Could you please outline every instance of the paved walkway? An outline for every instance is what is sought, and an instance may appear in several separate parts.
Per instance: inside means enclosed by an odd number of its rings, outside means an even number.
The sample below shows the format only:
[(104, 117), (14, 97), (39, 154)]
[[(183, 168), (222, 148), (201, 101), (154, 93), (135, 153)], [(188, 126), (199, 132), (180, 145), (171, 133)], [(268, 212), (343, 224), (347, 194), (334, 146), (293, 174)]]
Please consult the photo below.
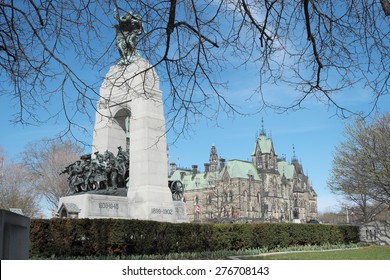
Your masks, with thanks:
[(235, 260), (241, 260), (246, 258), (257, 257), (273, 255), (289, 254), (294, 253), (300, 253), (319, 252), (328, 252), (333, 251), (350, 250), (359, 249), (365, 247), (356, 247), (354, 248), (343, 248), (337, 249), (317, 250), (312, 250), (294, 251), (274, 252), (258, 254), (254, 255), (249, 255), (233, 256), (229, 256), (228, 259)]

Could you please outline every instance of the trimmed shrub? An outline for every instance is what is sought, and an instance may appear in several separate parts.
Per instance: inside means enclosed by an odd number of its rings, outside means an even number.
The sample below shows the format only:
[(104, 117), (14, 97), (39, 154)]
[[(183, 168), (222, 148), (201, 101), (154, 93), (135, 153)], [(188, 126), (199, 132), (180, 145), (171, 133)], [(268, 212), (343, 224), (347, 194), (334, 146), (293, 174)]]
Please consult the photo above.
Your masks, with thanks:
[(256, 224), (200, 224), (190, 223), (174, 224), (149, 221), (110, 219), (54, 219), (50, 220), (32, 220), (30, 234), (30, 258), (56, 258), (78, 256), (113, 256), (167, 254), (173, 253), (196, 252), (227, 250), (241, 250), (259, 248), (274, 249), (272, 248), (305, 245), (340, 244), (355, 243), (359, 242), (359, 227), (349, 226), (326, 225), (312, 224), (262, 223)]

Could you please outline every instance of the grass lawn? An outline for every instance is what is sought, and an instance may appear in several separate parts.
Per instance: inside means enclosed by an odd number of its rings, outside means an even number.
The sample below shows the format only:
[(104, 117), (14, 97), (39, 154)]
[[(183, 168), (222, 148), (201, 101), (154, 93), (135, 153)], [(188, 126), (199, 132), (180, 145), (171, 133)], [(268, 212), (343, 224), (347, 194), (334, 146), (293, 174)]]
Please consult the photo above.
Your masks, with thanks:
[(299, 252), (280, 254), (268, 254), (266, 255), (241, 258), (239, 259), (252, 260), (390, 260), (390, 246), (371, 246), (355, 249), (346, 249), (334, 251), (312, 252)]

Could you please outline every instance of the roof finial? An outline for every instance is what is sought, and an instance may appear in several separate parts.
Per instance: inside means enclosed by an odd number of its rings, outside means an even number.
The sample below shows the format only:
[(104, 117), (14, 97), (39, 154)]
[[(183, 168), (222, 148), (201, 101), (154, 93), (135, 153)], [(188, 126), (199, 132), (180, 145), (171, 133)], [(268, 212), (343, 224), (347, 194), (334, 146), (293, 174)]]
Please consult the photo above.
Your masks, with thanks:
[(292, 147), (293, 145), (293, 155), (292, 160), (294, 160), (292, 161), (297, 160), (295, 150), (295, 146), (293, 143)]
[(261, 128), (260, 136), (264, 135), (265, 137), (266, 135), (266, 133), (264, 127), (264, 123), (263, 116), (261, 120), (262, 126), (262, 130)]

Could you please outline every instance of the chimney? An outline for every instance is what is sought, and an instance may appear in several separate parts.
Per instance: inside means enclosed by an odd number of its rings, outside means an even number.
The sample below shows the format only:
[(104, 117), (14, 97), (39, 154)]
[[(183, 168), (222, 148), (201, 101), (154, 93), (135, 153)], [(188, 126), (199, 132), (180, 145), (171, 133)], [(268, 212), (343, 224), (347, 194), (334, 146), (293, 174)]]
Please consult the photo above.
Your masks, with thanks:
[(204, 163), (204, 167), (205, 173), (211, 172), (210, 171), (210, 163)]
[(176, 164), (174, 163), (170, 163), (170, 176), (174, 175), (173, 174), (176, 170)]
[(198, 166), (196, 165), (192, 165), (192, 174), (193, 176), (197, 174), (197, 170)]
[(225, 159), (223, 158), (221, 158), (219, 159), (220, 163), (220, 172), (225, 166)]

